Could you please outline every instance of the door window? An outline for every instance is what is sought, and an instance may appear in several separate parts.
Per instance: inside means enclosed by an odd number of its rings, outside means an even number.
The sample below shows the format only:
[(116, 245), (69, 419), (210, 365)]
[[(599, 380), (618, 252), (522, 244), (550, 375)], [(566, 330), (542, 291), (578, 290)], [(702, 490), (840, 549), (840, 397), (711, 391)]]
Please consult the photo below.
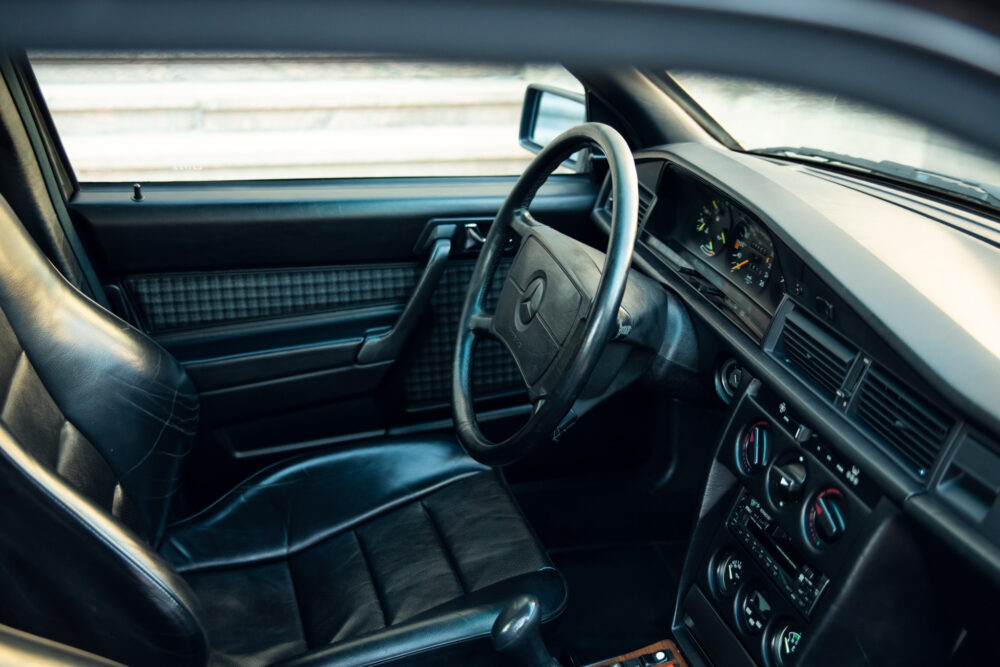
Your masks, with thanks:
[(139, 53), (115, 54), (32, 53), (31, 63), (73, 170), (80, 182), (131, 182), (311, 178), (504, 175), (520, 173), (533, 156), (519, 146), (518, 132), (522, 103), (527, 83), (543, 83), (582, 93), (581, 85), (562, 67), (550, 65), (484, 65), (322, 55), (174, 54)]

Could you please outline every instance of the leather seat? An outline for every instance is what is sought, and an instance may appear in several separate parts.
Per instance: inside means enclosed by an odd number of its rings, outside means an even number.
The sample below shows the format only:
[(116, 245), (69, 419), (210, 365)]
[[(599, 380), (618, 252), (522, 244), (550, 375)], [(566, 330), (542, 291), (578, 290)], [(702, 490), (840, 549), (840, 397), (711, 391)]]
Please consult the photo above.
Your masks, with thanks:
[(84, 297), (60, 276), (32, 242), (4, 200), (0, 199), (0, 526), (0, 622), (130, 664), (375, 664), (491, 660), (488, 631), (505, 602), (525, 592), (538, 597), (547, 621), (565, 606), (565, 582), (548, 560), (498, 474), (468, 458), (453, 438), (383, 441), (283, 462), (255, 475), (198, 514), (173, 523), (168, 521), (198, 420), (198, 395), (180, 365), (153, 341)]

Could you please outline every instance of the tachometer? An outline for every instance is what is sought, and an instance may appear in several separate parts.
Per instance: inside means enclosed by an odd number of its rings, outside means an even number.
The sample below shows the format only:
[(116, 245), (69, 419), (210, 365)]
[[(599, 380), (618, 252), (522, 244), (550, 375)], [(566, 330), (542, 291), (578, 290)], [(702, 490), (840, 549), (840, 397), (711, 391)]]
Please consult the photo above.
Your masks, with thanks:
[(774, 262), (774, 250), (772, 240), (756, 225), (744, 218), (737, 224), (732, 242), (727, 253), (729, 273), (734, 279), (743, 284), (749, 289), (755, 291), (766, 287)]
[(699, 211), (695, 223), (694, 235), (695, 241), (702, 253), (708, 257), (722, 256), (726, 248), (730, 231), (732, 214), (729, 205), (725, 200), (717, 199), (711, 199)]

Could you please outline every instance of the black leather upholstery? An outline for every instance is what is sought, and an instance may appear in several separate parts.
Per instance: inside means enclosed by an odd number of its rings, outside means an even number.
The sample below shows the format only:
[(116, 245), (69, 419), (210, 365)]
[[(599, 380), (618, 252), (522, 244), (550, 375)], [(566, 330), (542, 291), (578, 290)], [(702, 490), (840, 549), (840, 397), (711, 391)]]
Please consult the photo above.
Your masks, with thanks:
[(150, 547), (160, 541), (183, 456), (188, 451), (197, 422), (197, 396), (182, 369), (163, 349), (71, 288), (40, 253), (4, 201), (0, 200), (0, 514), (3, 518), (0, 543), (0, 622), (128, 662), (152, 655), (150, 662), (199, 661), (207, 654), (204, 634), (195, 611), (196, 601), (189, 588)]
[[(413, 441), (381, 442), (319, 457), (300, 458), (261, 472), (202, 513), (171, 528), (161, 551), (204, 601), (206, 627), (213, 648), (239, 663), (262, 663), (358, 637), (349, 651), (377, 650), (394, 652), (393, 641), (407, 641), (405, 628), (424, 627), (411, 650), (455, 641), (455, 622), (463, 639), (487, 634), (501, 603), (520, 591), (541, 595), (546, 612), (552, 617), (563, 605), (564, 589), (560, 575), (552, 569), (496, 473), (471, 461), (454, 441)], [(328, 657), (349, 650), (333, 646), (322, 653)], [(468, 611), (480, 607), (479, 621)]]
[(0, 201), (0, 309), (4, 317), (0, 322), (0, 380), (6, 381), (2, 418), (8, 429), (40, 460), (54, 465), (64, 477), (102, 506), (110, 507), (144, 538), (155, 545), (159, 541), (179, 473), (180, 462), (190, 447), (197, 424), (198, 402), (195, 390), (180, 365), (153, 341), (81, 295), (56, 273), (24, 231), (5, 202)]
[(201, 513), (169, 526), (165, 524), (197, 423), (198, 401), (190, 382), (176, 361), (149, 339), (81, 295), (51, 267), (0, 198), (0, 526), (0, 622), (132, 664), (263, 664), (285, 659), (304, 664), (384, 664), (389, 661), (438, 660), (443, 652), (482, 643), (503, 603), (519, 593), (536, 594), (550, 619), (564, 605), (565, 583), (546, 558), (497, 473), (470, 460), (453, 439), (380, 442), (282, 463), (254, 476)]

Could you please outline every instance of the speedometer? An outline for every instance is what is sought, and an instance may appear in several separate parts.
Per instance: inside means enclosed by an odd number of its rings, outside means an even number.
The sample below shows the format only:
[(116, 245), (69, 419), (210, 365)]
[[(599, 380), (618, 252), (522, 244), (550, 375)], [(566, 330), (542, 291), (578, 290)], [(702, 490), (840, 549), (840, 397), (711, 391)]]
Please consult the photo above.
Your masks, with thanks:
[(742, 217), (736, 228), (727, 253), (728, 269), (732, 278), (753, 292), (766, 287), (774, 264), (774, 248), (771, 239), (755, 224)]

